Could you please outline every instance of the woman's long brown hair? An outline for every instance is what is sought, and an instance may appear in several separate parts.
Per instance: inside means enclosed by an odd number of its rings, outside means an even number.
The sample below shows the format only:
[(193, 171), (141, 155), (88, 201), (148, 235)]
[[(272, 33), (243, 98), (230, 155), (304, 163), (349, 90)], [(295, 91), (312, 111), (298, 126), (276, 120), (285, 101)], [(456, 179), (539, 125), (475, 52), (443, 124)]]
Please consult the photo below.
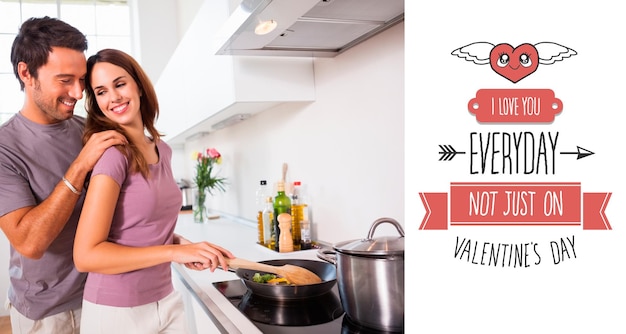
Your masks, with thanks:
[(113, 64), (122, 68), (131, 76), (138, 86), (140, 94), (140, 111), (145, 130), (147, 131), (156, 144), (159, 142), (162, 135), (157, 130), (154, 125), (155, 121), (158, 117), (159, 113), (158, 101), (155, 90), (148, 76), (134, 58), (120, 50), (112, 49), (104, 49), (89, 57), (87, 61), (87, 73), (85, 79), (85, 90), (86, 94), (85, 107), (87, 112), (87, 116), (85, 128), (83, 136), (83, 144), (85, 144), (94, 133), (100, 132), (106, 130), (115, 130), (123, 134), (129, 140), (129, 144), (125, 146), (116, 146), (127, 158), (129, 162), (131, 172), (140, 172), (146, 179), (149, 175), (149, 167), (145, 158), (138, 149), (137, 145), (130, 140), (128, 135), (124, 129), (116, 123), (107, 118), (97, 104), (94, 90), (91, 84), (91, 78), (94, 65), (99, 62), (104, 62)]

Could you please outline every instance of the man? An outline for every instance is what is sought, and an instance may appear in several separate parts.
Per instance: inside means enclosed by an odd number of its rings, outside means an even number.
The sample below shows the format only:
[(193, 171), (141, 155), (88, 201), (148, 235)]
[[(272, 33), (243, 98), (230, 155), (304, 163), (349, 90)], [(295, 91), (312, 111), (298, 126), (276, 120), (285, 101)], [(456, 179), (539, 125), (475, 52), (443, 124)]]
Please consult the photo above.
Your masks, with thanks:
[(73, 115), (76, 102), (82, 98), (86, 68), (87, 38), (77, 29), (58, 19), (45, 17), (30, 19), (23, 23), (12, 45), (11, 58), (14, 72), (25, 94), (23, 108), (0, 128), (0, 226), (10, 242), (10, 285), (7, 305), (10, 309), (13, 333), (79, 333), (81, 303), (86, 275), (75, 270), (72, 256), (74, 237), (84, 198), (83, 186), (89, 172), (107, 147), (126, 144), (125, 138), (114, 130), (95, 134), (83, 147), (82, 140), (84, 118)]

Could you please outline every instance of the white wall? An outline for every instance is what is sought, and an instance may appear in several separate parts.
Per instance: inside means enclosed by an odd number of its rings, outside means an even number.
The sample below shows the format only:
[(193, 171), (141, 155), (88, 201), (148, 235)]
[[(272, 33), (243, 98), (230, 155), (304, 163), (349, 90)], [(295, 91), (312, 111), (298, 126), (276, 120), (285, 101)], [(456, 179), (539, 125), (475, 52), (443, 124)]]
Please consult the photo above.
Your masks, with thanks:
[(133, 33), (134, 53), (153, 82), (157, 81), (168, 61), (198, 10), (204, 0), (159, 0), (157, 4), (152, 0), (129, 0), (133, 22)]
[[(260, 179), (267, 179), (271, 185), (280, 178), (283, 161), (289, 164), (288, 181), (300, 181), (306, 186), (318, 239), (330, 242), (335, 242), (366, 237), (372, 223), (379, 217), (391, 217), (404, 224), (404, 22), (333, 58), (319, 58), (314, 61), (315, 70), (316, 102), (298, 105), (284, 104), (256, 115), (246, 121), (185, 144), (184, 151), (175, 155), (174, 167), (177, 177), (191, 178), (193, 174), (192, 152), (214, 147), (222, 153), (224, 161), (221, 167), (221, 175), (228, 177), (230, 184), (226, 193), (218, 195), (210, 200), (209, 206), (214, 209), (251, 220), (255, 219), (255, 191)], [(398, 235), (397, 231), (386, 224), (377, 229), (376, 235)]]

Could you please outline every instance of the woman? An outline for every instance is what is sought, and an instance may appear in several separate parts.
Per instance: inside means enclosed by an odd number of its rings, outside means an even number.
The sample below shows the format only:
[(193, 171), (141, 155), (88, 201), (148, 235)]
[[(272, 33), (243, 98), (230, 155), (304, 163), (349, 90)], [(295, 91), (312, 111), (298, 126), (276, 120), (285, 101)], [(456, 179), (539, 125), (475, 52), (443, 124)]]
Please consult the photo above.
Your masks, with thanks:
[(83, 333), (185, 333), (186, 329), (181, 296), (173, 289), (170, 265), (172, 261), (184, 264), (189, 268), (198, 270), (210, 268), (213, 272), (218, 265), (227, 270), (226, 258), (234, 257), (227, 249), (205, 242), (193, 243), (173, 233), (183, 198), (171, 172), (171, 148), (161, 138), (153, 124), (158, 114), (158, 102), (153, 86), (145, 73), (133, 58), (119, 50), (105, 49), (88, 58), (85, 82), (87, 118), (83, 141), (87, 140), (95, 133), (112, 128), (126, 135), (129, 145), (108, 148), (93, 169), (77, 231), (74, 248), (74, 258), (77, 269), (82, 272), (89, 272), (84, 293), (81, 329)]

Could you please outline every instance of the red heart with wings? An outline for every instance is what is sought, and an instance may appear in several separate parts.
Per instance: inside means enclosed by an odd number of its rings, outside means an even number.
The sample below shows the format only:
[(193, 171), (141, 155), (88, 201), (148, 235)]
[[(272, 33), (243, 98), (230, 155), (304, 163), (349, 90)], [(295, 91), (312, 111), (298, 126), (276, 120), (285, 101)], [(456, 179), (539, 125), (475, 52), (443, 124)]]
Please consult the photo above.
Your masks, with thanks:
[(515, 83), (536, 71), (539, 64), (539, 57), (537, 49), (531, 44), (526, 43), (514, 48), (509, 44), (503, 43), (495, 46), (490, 53), (490, 64), (492, 69), (497, 73), (514, 83)]

